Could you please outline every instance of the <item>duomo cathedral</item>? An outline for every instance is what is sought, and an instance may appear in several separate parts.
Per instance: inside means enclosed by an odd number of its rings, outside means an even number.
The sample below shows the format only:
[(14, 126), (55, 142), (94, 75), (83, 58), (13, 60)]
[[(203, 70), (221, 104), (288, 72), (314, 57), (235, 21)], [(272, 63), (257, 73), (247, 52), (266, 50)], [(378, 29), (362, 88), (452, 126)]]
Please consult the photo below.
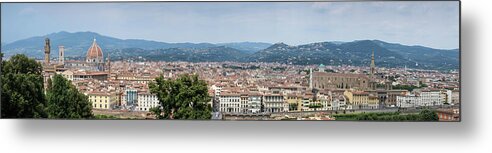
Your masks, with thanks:
[(50, 59), (51, 47), (49, 38), (45, 38), (45, 48), (44, 46), (45, 54), (43, 67), (45, 82), (55, 74), (61, 74), (69, 80), (74, 80), (88, 78), (103, 79), (107, 79), (111, 73), (110, 68), (110, 64), (111, 64), (109, 56), (105, 59), (101, 47), (97, 44), (96, 39), (94, 39), (92, 45), (88, 48), (85, 61), (75, 60), (69, 60), (65, 61), (64, 52), (64, 46), (59, 46), (58, 61), (52, 62)]

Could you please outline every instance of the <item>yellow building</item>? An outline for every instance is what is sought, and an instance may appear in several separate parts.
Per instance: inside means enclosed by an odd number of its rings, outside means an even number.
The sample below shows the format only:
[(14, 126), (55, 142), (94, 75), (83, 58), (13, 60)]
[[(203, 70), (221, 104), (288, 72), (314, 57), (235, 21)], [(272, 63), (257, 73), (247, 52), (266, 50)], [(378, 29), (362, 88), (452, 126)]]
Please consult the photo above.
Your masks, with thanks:
[(344, 93), (345, 97), (346, 96), (349, 103), (347, 104), (352, 105), (352, 108), (356, 109), (360, 109), (368, 105), (369, 99), (369, 95), (367, 92), (361, 91), (356, 91), (346, 90)]
[(346, 90), (344, 93), (345, 97), (346, 96), (349, 103), (352, 107), (354, 109), (377, 109), (379, 106), (379, 99), (378, 97), (371, 94), (369, 94), (369, 92), (362, 91), (358, 91)]
[(86, 95), (89, 97), (89, 101), (91, 102), (94, 109), (110, 109), (115, 105), (116, 101), (116, 96), (112, 94), (103, 92), (91, 92)]
[(377, 96), (369, 95), (368, 105), (370, 109), (377, 109), (379, 106), (379, 98)]
[[(302, 96), (294, 94), (289, 94), (286, 96), (286, 100), (289, 105), (289, 111), (300, 111), (302, 108), (302, 98), (303, 100)], [(294, 108), (296, 109), (292, 109), (291, 106), (291, 105), (294, 106), (298, 106), (296, 107)]]

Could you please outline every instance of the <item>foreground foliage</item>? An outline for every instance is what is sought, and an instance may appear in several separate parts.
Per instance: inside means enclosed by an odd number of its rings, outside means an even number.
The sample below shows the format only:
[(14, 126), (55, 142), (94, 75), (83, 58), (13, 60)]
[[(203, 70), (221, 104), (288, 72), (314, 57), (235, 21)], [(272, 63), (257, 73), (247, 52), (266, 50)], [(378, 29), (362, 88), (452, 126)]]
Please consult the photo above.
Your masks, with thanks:
[(55, 75), (50, 85), (48, 82), (47, 94), (46, 92), (48, 105), (47, 110), (49, 118), (68, 118), (72, 119), (89, 118), (93, 118), (92, 110), (92, 106), (90, 101), (89, 103), (88, 97), (78, 91), (75, 86), (71, 84), (71, 82), (60, 75)]
[(431, 110), (426, 109), (419, 112), (421, 113), (417, 114), (401, 114), (400, 112), (396, 112), (374, 113), (367, 113), (347, 114), (333, 115), (336, 119), (337, 120), (347, 120), (362, 121), (360, 120), (367, 121), (437, 121), (439, 120), (438, 116), (436, 112), (432, 110)]
[(156, 94), (160, 102), (161, 107), (152, 108), (150, 111), (155, 114), (158, 119), (211, 119), (211, 107), (207, 104), (211, 99), (208, 94), (208, 90), (206, 82), (202, 80), (199, 80), (197, 75), (189, 75), (185, 74), (174, 80), (170, 79), (166, 79), (165, 80), (163, 76), (157, 77), (155, 83), (150, 83), (149, 85), (151, 92)]
[(47, 113), (45, 113), (46, 102), (43, 87), (44, 89), (42, 71), (42, 66), (33, 59), (30, 59), (24, 55), (13, 55), (8, 61), (2, 61), (1, 69), (2, 73), (1, 78), (2, 87), (1, 98), (1, 118), (43, 118), (47, 117)]
[(2, 73), (1, 78), (2, 87), (1, 98), (1, 118), (66, 118), (70, 119), (87, 118), (92, 118), (91, 105), (86, 96), (78, 91), (68, 80), (59, 75), (54, 75), (53, 80), (49, 79), (46, 91), (45, 92), (42, 71), (42, 65), (33, 59), (29, 59), (27, 56), (20, 54), (12, 56), (8, 61), (2, 61), (1, 69)]
[(94, 118), (97, 119), (122, 119), (115, 116), (109, 115), (100, 114), (98, 115), (94, 115)]

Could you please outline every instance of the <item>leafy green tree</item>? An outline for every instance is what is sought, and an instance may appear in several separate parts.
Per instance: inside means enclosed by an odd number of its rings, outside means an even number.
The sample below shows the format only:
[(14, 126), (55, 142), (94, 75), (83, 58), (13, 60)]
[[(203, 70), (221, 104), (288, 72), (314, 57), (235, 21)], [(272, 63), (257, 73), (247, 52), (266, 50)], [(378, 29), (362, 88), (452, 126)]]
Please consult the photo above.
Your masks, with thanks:
[(292, 111), (297, 110), (298, 109), (298, 105), (300, 104), (297, 103), (290, 103), (289, 106), (289, 110)]
[(202, 80), (198, 79), (198, 75), (191, 75), (185, 74), (174, 80), (170, 79), (166, 79), (162, 76), (158, 77), (155, 82), (149, 84), (150, 91), (156, 94), (159, 100), (161, 105), (162, 113), (155, 109), (152, 110), (159, 119), (210, 119), (212, 115), (211, 112), (211, 106), (207, 105), (207, 102), (211, 99), (208, 94), (208, 90), (206, 82)]
[(422, 110), (419, 114), (419, 120), (424, 121), (438, 121), (439, 119), (438, 115), (436, 111), (428, 110), (430, 109), (424, 109), (426, 110)]
[(339, 114), (333, 115), (336, 119), (337, 120), (363, 120), (368, 121), (372, 120), (379, 121), (438, 121), (438, 117), (436, 112), (431, 110), (425, 109), (426, 110), (422, 110), (419, 114), (408, 114), (404, 115), (399, 113), (400, 112), (384, 112), (370, 113), (366, 113), (344, 114)]
[(46, 91), (47, 90), (51, 90), (52, 88), (52, 82), (51, 78), (48, 78), (47, 83)]
[(150, 112), (155, 115), (157, 119), (163, 119), (162, 110), (161, 108), (157, 107), (153, 107), (149, 109)]
[(49, 118), (65, 118), (72, 119), (91, 118), (93, 117), (92, 110), (92, 106), (87, 97), (83, 94), (78, 91), (75, 86), (71, 84), (71, 82), (60, 75), (54, 75), (52, 81), (51, 87), (47, 91), (47, 99), (48, 105), (47, 110)]
[(310, 108), (314, 108), (314, 109), (316, 112), (318, 108), (322, 108), (322, 105), (318, 103), (314, 104), (311, 104), (307, 106)]
[(417, 88), (419, 88), (419, 87), (412, 85), (397, 85), (393, 86), (393, 89), (401, 89), (405, 90), (412, 91)]
[(101, 114), (99, 115), (95, 115), (94, 118), (97, 119), (121, 119), (117, 117), (116, 116), (108, 115)]
[(33, 59), (29, 59), (26, 55), (18, 54), (13, 56), (8, 61), (2, 61), (1, 69), (2, 73), (1, 78), (1, 116), (4, 118), (44, 118), (48, 116), (44, 111), (46, 105), (45, 96), (43, 90), (44, 86), (43, 82), (42, 69), (42, 65)]

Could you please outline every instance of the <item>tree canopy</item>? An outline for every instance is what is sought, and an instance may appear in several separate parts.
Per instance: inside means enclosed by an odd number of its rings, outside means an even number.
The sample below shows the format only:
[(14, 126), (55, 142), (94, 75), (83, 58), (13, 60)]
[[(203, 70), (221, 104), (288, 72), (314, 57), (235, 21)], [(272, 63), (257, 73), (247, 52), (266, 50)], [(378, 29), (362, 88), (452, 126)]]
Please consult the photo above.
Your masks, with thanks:
[(430, 110), (428, 109), (424, 109), (426, 110), (422, 110), (419, 114), (419, 120), (424, 121), (438, 121), (439, 119), (439, 117), (436, 111)]
[(400, 112), (382, 112), (366, 113), (344, 114), (338, 115), (333, 115), (336, 119), (337, 120), (349, 120), (380, 121), (438, 121), (439, 119), (437, 113), (433, 110), (426, 109), (421, 111), (417, 114), (400, 114)]
[(60, 75), (54, 75), (50, 85), (48, 85), (47, 94), (46, 92), (48, 105), (47, 110), (49, 118), (71, 118), (69, 119), (91, 118), (93, 117), (92, 110), (92, 106), (87, 97), (83, 94), (78, 91), (75, 86), (71, 84), (71, 82)]
[(2, 61), (1, 69), (2, 73), (1, 78), (2, 87), (1, 104), (1, 116), (4, 118), (43, 118), (47, 116), (44, 110), (46, 105), (44, 92), (44, 88), (41, 64), (32, 59), (30, 59), (23, 54), (13, 55), (8, 61)]
[(149, 84), (150, 92), (157, 94), (158, 99), (160, 102), (161, 107), (150, 110), (156, 115), (158, 119), (210, 119), (212, 115), (211, 114), (211, 107), (207, 104), (211, 99), (208, 94), (208, 90), (207, 85), (205, 81), (199, 79), (197, 75), (191, 75), (185, 74), (174, 80), (172, 79), (166, 79), (162, 76), (158, 77), (155, 82)]

